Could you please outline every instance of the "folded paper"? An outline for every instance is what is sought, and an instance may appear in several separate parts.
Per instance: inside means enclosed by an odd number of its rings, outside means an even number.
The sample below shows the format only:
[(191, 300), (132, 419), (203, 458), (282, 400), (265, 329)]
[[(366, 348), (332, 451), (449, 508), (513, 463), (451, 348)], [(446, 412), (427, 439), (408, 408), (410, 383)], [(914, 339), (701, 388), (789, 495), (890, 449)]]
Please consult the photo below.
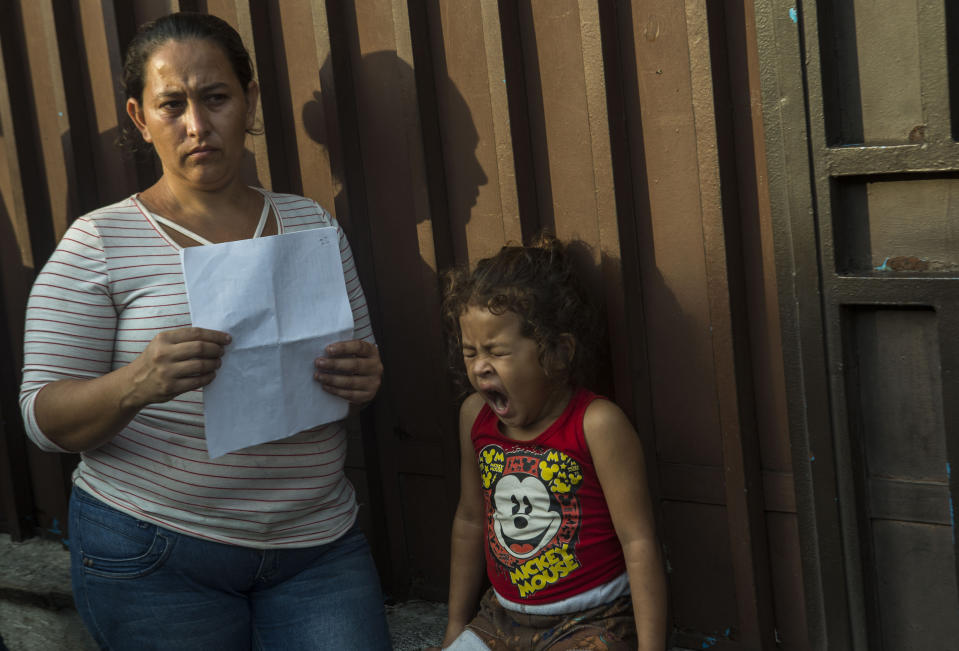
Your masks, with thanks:
[(214, 380), (203, 389), (207, 449), (212, 458), (243, 448), (291, 436), (303, 430), (344, 418), (348, 410), (348, 402), (324, 391), (314, 377), (314, 360), (322, 355), (327, 344), (352, 338), (354, 322), (345, 284), (336, 228), (326, 227), (273, 236), (182, 249), (181, 258), (193, 326), (227, 332), (232, 336)]

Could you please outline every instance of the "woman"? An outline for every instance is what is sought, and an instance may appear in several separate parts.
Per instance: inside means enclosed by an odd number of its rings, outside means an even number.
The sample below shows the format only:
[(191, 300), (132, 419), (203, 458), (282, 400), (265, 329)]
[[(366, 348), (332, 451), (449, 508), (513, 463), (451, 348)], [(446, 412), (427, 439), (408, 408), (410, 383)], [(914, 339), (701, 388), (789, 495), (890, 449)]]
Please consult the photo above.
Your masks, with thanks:
[[(128, 114), (143, 140), (153, 146), (162, 164), (162, 178), (145, 191), (77, 219), (37, 278), (28, 306), (21, 406), (30, 437), (44, 450), (81, 452), (70, 503), (70, 534), (74, 596), (84, 622), (103, 648), (249, 649), (390, 648), (378, 580), (365, 539), (355, 524), (357, 507), (354, 492), (343, 472), (347, 432), (340, 422), (210, 460), (204, 442), (201, 388), (212, 381), (231, 340), (227, 333), (191, 327), (179, 259), (180, 248), (338, 224), (312, 200), (247, 187), (239, 180), (246, 133), (252, 129), (258, 92), (249, 57), (237, 33), (224, 21), (208, 15), (179, 13), (143, 25), (128, 49), (123, 72)], [(356, 407), (374, 398), (383, 371), (347, 240), (340, 232), (340, 248), (355, 323), (354, 338), (317, 352), (315, 380)]]

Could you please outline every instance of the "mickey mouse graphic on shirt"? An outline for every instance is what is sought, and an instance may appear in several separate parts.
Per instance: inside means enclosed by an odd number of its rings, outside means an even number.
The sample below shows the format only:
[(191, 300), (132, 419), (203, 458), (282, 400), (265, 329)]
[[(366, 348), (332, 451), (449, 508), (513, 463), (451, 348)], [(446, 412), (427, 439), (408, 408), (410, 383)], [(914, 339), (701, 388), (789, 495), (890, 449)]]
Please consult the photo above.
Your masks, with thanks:
[(575, 493), (583, 478), (579, 464), (566, 454), (552, 449), (536, 450), (513, 449), (508, 451), (497, 445), (487, 445), (479, 452), (478, 461), (487, 507), (487, 543), (492, 557), (501, 571), (508, 575), (521, 597), (527, 597), (561, 580), (582, 567), (575, 552), (581, 521), (580, 505)]

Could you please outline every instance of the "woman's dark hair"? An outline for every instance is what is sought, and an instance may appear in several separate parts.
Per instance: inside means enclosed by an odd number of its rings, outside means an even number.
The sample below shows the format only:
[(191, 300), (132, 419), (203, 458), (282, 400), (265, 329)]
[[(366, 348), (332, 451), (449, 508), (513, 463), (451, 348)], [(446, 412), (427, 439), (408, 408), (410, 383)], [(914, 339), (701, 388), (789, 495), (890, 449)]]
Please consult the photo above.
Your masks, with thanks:
[[(485, 308), (497, 315), (513, 311), (522, 321), (521, 334), (535, 341), (538, 347), (540, 364), (548, 374), (578, 386), (589, 383), (597, 362), (602, 329), (596, 307), (589, 298), (575, 267), (569, 250), (574, 243), (565, 244), (548, 233), (543, 233), (529, 246), (505, 246), (495, 256), (480, 260), (472, 272), (464, 267), (453, 269), (444, 275), (443, 316), (447, 331), (451, 365), (460, 383), (466, 387), (459, 319), (470, 307)], [(568, 333), (576, 340), (571, 359), (561, 343), (561, 336)], [(578, 240), (575, 244), (578, 248), (589, 248)]]
[[(124, 58), (122, 85), (126, 99), (132, 98), (142, 105), (145, 80), (146, 64), (157, 49), (168, 41), (180, 41), (194, 39), (212, 41), (224, 51), (242, 88), (246, 90), (253, 79), (253, 68), (250, 56), (237, 32), (224, 20), (209, 14), (190, 12), (177, 12), (142, 24), (128, 46)], [(119, 142), (122, 148), (135, 149), (142, 143), (138, 131), (129, 123), (123, 130)]]

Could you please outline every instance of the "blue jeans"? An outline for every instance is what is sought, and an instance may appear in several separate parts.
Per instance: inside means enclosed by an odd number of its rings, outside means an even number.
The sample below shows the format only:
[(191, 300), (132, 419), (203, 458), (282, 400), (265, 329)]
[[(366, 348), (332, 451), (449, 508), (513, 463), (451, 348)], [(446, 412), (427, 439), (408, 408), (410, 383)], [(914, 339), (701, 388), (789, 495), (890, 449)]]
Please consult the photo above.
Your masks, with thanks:
[(77, 608), (88, 629), (102, 649), (146, 651), (152, 649), (244, 651), (248, 650), (387, 649), (391, 647), (378, 577), (363, 533), (355, 526), (341, 538), (326, 545), (302, 549), (260, 550), (228, 545), (179, 534), (125, 515), (75, 487), (70, 500), (70, 543), (73, 590)]

